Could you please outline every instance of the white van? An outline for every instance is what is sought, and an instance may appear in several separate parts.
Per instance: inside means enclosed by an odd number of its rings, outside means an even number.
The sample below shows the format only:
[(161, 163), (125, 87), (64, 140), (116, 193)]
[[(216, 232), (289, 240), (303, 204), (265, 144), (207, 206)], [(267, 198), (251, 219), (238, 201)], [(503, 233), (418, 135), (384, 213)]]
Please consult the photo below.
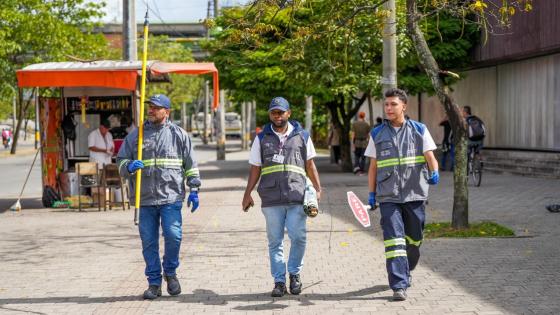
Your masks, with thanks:
[[(204, 128), (204, 119), (203, 121), (204, 113), (200, 112), (196, 115), (196, 119), (194, 113), (191, 117), (191, 133), (193, 137), (197, 137), (197, 136), (201, 135), (202, 132), (201, 132)], [(211, 120), (212, 118), (210, 114), (207, 114), (206, 117), (207, 129), (206, 134), (207, 138), (210, 134), (211, 128), (212, 128), (211, 124)]]
[(226, 112), (225, 115), (225, 120), (226, 136), (233, 136), (241, 138), (242, 134), (242, 127), (241, 118), (239, 114), (235, 112)]

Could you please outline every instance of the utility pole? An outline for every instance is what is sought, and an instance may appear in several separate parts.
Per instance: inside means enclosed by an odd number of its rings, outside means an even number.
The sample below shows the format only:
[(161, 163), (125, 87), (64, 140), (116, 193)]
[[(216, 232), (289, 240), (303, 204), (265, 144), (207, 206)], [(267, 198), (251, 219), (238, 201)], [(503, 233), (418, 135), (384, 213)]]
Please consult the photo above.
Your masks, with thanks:
[(247, 119), (245, 102), (242, 102), (240, 108), (241, 106), (241, 120), (242, 124), (241, 129), (241, 149), (244, 150), (247, 148), (246, 145), (246, 131)]
[(309, 133), (310, 137), (312, 134), (312, 115), (313, 97), (311, 96), (306, 96), (305, 99), (306, 103), (305, 120), (305, 128)]
[(39, 127), (39, 88), (36, 88), (35, 99), (35, 139), (34, 148), (37, 149), (39, 145), (40, 138)]
[(383, 76), (381, 81), (383, 94), (389, 89), (397, 87), (397, 74), (396, 70), (397, 66), (396, 64), (397, 60), (396, 53), (396, 9), (395, 0), (388, 0), (384, 5), (384, 9), (389, 11), (385, 23), (383, 31), (383, 54), (382, 58), (383, 62)]
[(214, 17), (215, 18), (217, 18), (219, 14), (219, 0), (213, 0)]
[(136, 39), (137, 31), (135, 15), (135, 0), (123, 0), (123, 20), (122, 24), (123, 32), (122, 30), (123, 38), (123, 60), (130, 61), (137, 61), (137, 41)]
[(17, 93), (16, 89), (11, 88), (14, 90), (13, 102), (13, 119), (12, 123), (13, 123), (12, 129), (14, 132), (15, 134), (16, 126), (17, 114), (16, 110), (17, 98), (16, 93)]
[(251, 132), (255, 130), (256, 128), (256, 107), (257, 105), (255, 100), (253, 100), (251, 104), (251, 112), (249, 128), (249, 138), (251, 133)]
[(253, 119), (255, 115), (254, 116), (253, 107), (256, 101), (246, 102), (247, 123), (246, 128), (246, 145), (248, 150), (249, 148), (249, 144), (251, 136), (252, 128), (251, 129)]
[(183, 129), (187, 130), (187, 109), (186, 111), (187, 104), (184, 102), (183, 101), (181, 108), (181, 124)]
[(220, 102), (218, 110), (219, 124), (218, 122), (217, 149), (217, 160), (226, 160), (226, 143), (225, 120), (225, 94), (226, 94), (224, 90), (220, 90)]
[(207, 118), (209, 114), (209, 100), (210, 102), (209, 95), (209, 81), (205, 81), (205, 98), (203, 118), (203, 130), (202, 139), (204, 144), (208, 144), (208, 139), (207, 135), (208, 127), (208, 123)]
[[(212, 7), (212, 0), (208, 0), (207, 9), (207, 19), (208, 21), (211, 17), (212, 13), (211, 5)], [(210, 35), (210, 30), (208, 27), (206, 30), (206, 38), (209, 39)]]

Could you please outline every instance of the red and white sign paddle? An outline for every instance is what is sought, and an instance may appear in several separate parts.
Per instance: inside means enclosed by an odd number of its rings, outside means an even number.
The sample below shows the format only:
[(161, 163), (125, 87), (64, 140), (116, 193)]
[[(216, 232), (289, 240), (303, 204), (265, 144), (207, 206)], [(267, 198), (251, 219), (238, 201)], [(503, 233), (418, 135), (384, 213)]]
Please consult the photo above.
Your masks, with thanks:
[(349, 206), (350, 206), (355, 217), (360, 223), (364, 227), (369, 227), (371, 224), (369, 214), (368, 215), (369, 205), (365, 206), (355, 194), (350, 190), (347, 194), (347, 198)]

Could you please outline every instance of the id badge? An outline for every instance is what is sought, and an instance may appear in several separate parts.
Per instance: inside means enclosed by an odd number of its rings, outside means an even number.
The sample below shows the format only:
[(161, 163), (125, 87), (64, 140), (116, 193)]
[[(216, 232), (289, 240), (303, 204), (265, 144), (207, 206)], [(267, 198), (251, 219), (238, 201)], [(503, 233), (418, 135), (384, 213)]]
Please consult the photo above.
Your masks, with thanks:
[(283, 164), (284, 162), (285, 157), (283, 155), (275, 154), (274, 155), (272, 159), (272, 161), (278, 163)]

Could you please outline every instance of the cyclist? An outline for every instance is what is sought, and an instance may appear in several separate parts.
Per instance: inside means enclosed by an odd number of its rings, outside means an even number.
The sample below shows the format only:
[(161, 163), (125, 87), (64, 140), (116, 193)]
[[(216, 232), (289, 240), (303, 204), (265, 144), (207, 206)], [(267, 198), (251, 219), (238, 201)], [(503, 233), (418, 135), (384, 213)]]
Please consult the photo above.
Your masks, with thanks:
[(472, 114), (471, 106), (464, 106), (462, 113), (467, 123), (468, 129), (468, 156), (470, 160), (473, 149), (475, 154), (479, 154), (481, 149), (482, 149), (486, 131), (484, 124), (480, 118)]

